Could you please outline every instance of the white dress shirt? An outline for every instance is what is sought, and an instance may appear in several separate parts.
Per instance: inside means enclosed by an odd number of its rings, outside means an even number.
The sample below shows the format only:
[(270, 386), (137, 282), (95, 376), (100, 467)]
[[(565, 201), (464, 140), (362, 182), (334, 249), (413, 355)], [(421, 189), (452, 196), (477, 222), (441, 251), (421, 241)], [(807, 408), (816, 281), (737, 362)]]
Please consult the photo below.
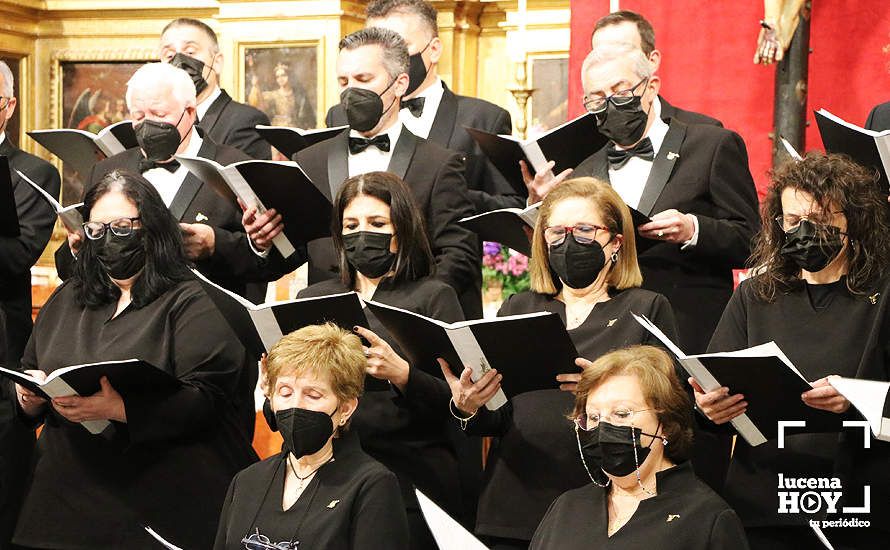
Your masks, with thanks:
[(444, 84), (438, 76), (435, 81), (425, 90), (416, 96), (425, 98), (423, 109), (422, 113), (420, 117), (416, 117), (406, 108), (400, 110), (399, 115), (399, 119), (405, 126), (410, 131), (417, 136), (426, 139), (428, 138), (432, 126), (444, 93)]
[[(388, 129), (378, 135), (388, 134), (390, 141), (390, 150), (386, 152), (382, 151), (374, 146), (370, 146), (360, 153), (354, 154), (348, 153), (348, 173), (349, 177), (375, 171), (387, 171), (389, 166), (390, 160), (403, 126), (400, 122), (397, 122)], [(354, 137), (365, 138), (360, 133), (354, 130), (350, 130), (349, 137)]]
[[(142, 174), (156, 189), (159, 193), (165, 204), (169, 208), (172, 202), (188, 173), (188, 169), (181, 165), (176, 171), (171, 173), (167, 169), (158, 167), (148, 170)], [(190, 140), (186, 150), (180, 154), (190, 156), (197, 156), (202, 144), (202, 140), (197, 131), (192, 127)]]
[(202, 121), (210, 107), (213, 103), (221, 94), (221, 89), (217, 85), (213, 92), (203, 101), (196, 106), (196, 113), (199, 121)]
[(0, 133), (0, 145), (2, 145), (6, 138), (5, 137), (5, 131), (1, 132)]

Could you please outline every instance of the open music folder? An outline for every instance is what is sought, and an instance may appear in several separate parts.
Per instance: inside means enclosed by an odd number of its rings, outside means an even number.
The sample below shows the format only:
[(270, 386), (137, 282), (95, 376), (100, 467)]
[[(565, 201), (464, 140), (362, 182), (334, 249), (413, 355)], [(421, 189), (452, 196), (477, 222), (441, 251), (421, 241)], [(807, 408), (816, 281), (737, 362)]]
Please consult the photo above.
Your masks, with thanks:
[(131, 121), (124, 120), (103, 128), (98, 134), (83, 130), (69, 128), (34, 130), (27, 132), (29, 136), (59, 158), (67, 165), (85, 177), (89, 174), (93, 167), (97, 162), (138, 145)]
[(875, 438), (884, 441), (890, 442), (890, 382), (839, 377), (829, 377), (829, 383), (853, 405), (868, 422)]
[(502, 244), (527, 256), (531, 256), (531, 245), (528, 231), (532, 231), (537, 219), (540, 202), (523, 209), (515, 208), (500, 209), (462, 218), (458, 223), (474, 232), (484, 241), (490, 241)]
[(525, 392), (558, 388), (557, 374), (581, 372), (574, 363), (578, 353), (558, 315), (551, 312), (543, 312), (458, 322), (450, 324), (403, 309), (372, 301), (365, 301), (369, 309), (386, 328), (405, 353), (410, 364), (441, 378), (442, 373), (436, 359), (440, 357), (446, 360), (457, 377), (465, 367), (471, 368), (473, 381), (477, 380), (490, 370), (495, 368), (502, 376), (501, 389), (485, 406), (490, 410), (495, 410), (505, 404), (508, 398)]
[(747, 411), (730, 422), (750, 446), (757, 446), (777, 437), (779, 421), (806, 421), (806, 427), (792, 429), (794, 433), (836, 432), (841, 429), (842, 416), (810, 407), (802, 402), (800, 395), (813, 387), (773, 341), (743, 350), (687, 356), (661, 330), (645, 317), (633, 314), (634, 318), (662, 342), (677, 358), (689, 375), (693, 377), (707, 393), (723, 386), (728, 387), (731, 394), (743, 393), (748, 404)]
[(846, 154), (859, 164), (876, 171), (879, 175), (878, 183), (883, 194), (890, 194), (890, 143), (890, 130), (879, 132), (863, 128), (842, 119), (824, 109), (815, 112), (815, 117), (826, 152)]
[(68, 231), (72, 233), (78, 232), (82, 230), (83, 218), (80, 210), (84, 203), (77, 203), (64, 207), (49, 193), (19, 170), (15, 172), (42, 196), (52, 207), (58, 217)]
[(333, 137), (350, 127), (342, 126), (329, 128), (313, 129), (307, 129), (279, 126), (258, 125), (254, 127), (258, 134), (285, 156), (289, 158), (301, 150), (315, 144)]

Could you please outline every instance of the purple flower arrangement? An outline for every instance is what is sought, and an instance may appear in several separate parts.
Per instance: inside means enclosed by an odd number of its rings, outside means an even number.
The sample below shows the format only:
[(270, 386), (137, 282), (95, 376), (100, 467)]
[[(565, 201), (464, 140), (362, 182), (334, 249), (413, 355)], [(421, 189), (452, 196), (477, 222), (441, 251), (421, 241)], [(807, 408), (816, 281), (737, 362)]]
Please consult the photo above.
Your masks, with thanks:
[(502, 287), (502, 295), (504, 299), (513, 294), (530, 289), (530, 280), (528, 272), (528, 258), (521, 254), (494, 242), (483, 242), (482, 272), (483, 276), (483, 288), (488, 289), (492, 284)]

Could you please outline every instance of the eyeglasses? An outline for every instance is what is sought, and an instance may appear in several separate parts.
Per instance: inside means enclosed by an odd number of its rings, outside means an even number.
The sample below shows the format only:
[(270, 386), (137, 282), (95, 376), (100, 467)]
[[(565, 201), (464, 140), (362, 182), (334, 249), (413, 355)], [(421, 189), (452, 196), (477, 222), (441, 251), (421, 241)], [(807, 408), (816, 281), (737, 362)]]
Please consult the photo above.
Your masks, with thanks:
[(244, 544), (244, 548), (248, 550), (298, 550), (299, 541), (285, 541), (272, 543), (268, 537), (259, 533), (258, 527), (256, 531), (257, 532), (245, 537), (240, 541)]
[(105, 235), (107, 230), (110, 229), (113, 235), (124, 237), (131, 235), (134, 229), (134, 222), (141, 219), (138, 217), (123, 217), (106, 223), (95, 221), (86, 222), (82, 224), (85, 236), (91, 240), (96, 240), (100, 239)]
[(805, 219), (817, 225), (830, 225), (834, 215), (843, 213), (843, 211), (832, 211), (823, 213), (817, 212), (813, 212), (806, 214), (799, 215), (795, 214), (784, 214), (776, 216), (774, 219), (779, 226), (783, 231), (793, 233), (799, 229), (801, 221)]
[(607, 97), (593, 97), (589, 98), (585, 96), (583, 105), (586, 111), (593, 114), (598, 114), (605, 111), (609, 102), (617, 107), (629, 104), (636, 96), (635, 92), (641, 85), (650, 79), (644, 78), (631, 88), (619, 91)]
[(651, 408), (635, 410), (624, 407), (618, 407), (608, 413), (604, 414), (597, 412), (590, 414), (584, 414), (575, 418), (575, 423), (578, 428), (584, 431), (590, 431), (596, 428), (602, 419), (614, 425), (627, 425), (631, 424), (633, 418), (636, 413), (655, 410)]
[(590, 244), (594, 242), (598, 231), (612, 232), (608, 227), (589, 224), (578, 224), (573, 226), (563, 226), (559, 225), (547, 227), (544, 231), (544, 239), (549, 246), (557, 246), (564, 242), (567, 234), (571, 233), (579, 244)]

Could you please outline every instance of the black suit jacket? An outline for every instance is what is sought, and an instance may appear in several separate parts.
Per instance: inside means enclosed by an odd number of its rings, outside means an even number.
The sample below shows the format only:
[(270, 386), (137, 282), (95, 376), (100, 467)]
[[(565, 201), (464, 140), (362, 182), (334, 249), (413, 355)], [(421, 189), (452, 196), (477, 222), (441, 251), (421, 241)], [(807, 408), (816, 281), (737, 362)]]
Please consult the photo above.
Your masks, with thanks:
[(872, 130), (879, 131), (890, 129), (890, 102), (884, 102), (886, 103), (879, 104), (872, 108), (868, 116), (865, 126), (865, 128)]
[[(237, 205), (225, 199), (208, 186), (203, 184), (194, 174), (188, 173), (169, 208), (181, 223), (206, 223), (215, 229), (215, 251), (211, 257), (196, 262), (196, 268), (216, 283), (244, 296), (246, 283), (266, 281), (273, 277), (268, 268), (268, 262), (251, 252), (241, 221), (241, 212)], [(140, 148), (132, 148), (97, 163), (92, 170), (85, 188), (85, 192), (110, 172), (117, 169), (139, 173), (138, 166), (143, 154)], [(205, 134), (198, 156), (214, 160), (223, 165), (250, 159), (247, 155), (233, 147), (217, 144)], [(61, 278), (66, 279), (70, 276), (73, 257), (66, 242), (55, 252), (57, 270)]]
[[(467, 194), (461, 157), (429, 141), (419, 138), (404, 128), (394, 146), (388, 171), (397, 175), (406, 182), (426, 223), (426, 229), (436, 261), (437, 277), (452, 286), (458, 295), (467, 318), (481, 317), (481, 277), (479, 245), (476, 236), (468, 230), (457, 224), (457, 220), (472, 214), (473, 208)], [(297, 153), (294, 158), (310, 178), (314, 182), (332, 198), (336, 197), (341, 185), (348, 178), (348, 130), (332, 138), (316, 144)], [(335, 277), (338, 270), (338, 261), (330, 238), (323, 238), (308, 243), (310, 284)]]
[[(526, 195), (519, 195), (488, 159), (478, 145), (466, 131), (465, 127), (476, 128), (493, 134), (512, 134), (512, 124), (510, 114), (501, 107), (480, 99), (454, 94), (443, 82), (444, 92), (431, 128), (428, 140), (462, 155), (465, 160), (465, 174), (470, 196), (477, 213), (498, 209), (515, 207), (524, 208)], [(343, 106), (339, 104), (329, 109), (325, 122), (329, 127), (348, 124)]]
[(58, 171), (49, 163), (37, 157), (22, 151), (11, 144), (7, 137), (0, 146), (0, 154), (8, 157), (15, 200), (21, 234), (17, 237), (0, 237), (0, 307), (6, 314), (6, 331), (8, 351), (7, 363), (16, 369), (31, 331), (31, 286), (30, 269), (41, 255), (51, 236), (56, 217), (54, 210), (45, 199), (15, 172), (19, 170), (58, 199), (60, 191), (60, 177)]
[(264, 160), (271, 160), (271, 149), (270, 144), (260, 137), (255, 128), (258, 125), (269, 125), (269, 119), (267, 115), (253, 107), (233, 100), (224, 89), (214, 102), (213, 102), (198, 125), (214, 142), (236, 148), (245, 153), (252, 158)]
[(703, 124), (721, 127), (723, 126), (719, 120), (704, 114), (681, 109), (676, 107), (671, 104), (661, 96), (659, 96), (661, 107), (661, 117), (666, 123), (673, 119), (677, 119), (686, 124)]
[[(683, 251), (678, 244), (658, 243), (638, 255), (644, 279), (643, 287), (665, 295), (670, 301), (677, 318), (681, 344), (686, 353), (703, 353), (733, 289), (732, 269), (743, 267), (749, 255), (752, 237), (760, 228), (756, 190), (748, 166), (746, 148), (739, 134), (711, 125), (688, 125), (674, 119), (654, 161), (638, 207), (641, 212), (650, 215), (672, 208), (696, 215), (699, 223), (698, 244)], [(605, 147), (584, 160), (575, 170), (574, 177), (590, 176), (609, 181), (608, 162)]]

